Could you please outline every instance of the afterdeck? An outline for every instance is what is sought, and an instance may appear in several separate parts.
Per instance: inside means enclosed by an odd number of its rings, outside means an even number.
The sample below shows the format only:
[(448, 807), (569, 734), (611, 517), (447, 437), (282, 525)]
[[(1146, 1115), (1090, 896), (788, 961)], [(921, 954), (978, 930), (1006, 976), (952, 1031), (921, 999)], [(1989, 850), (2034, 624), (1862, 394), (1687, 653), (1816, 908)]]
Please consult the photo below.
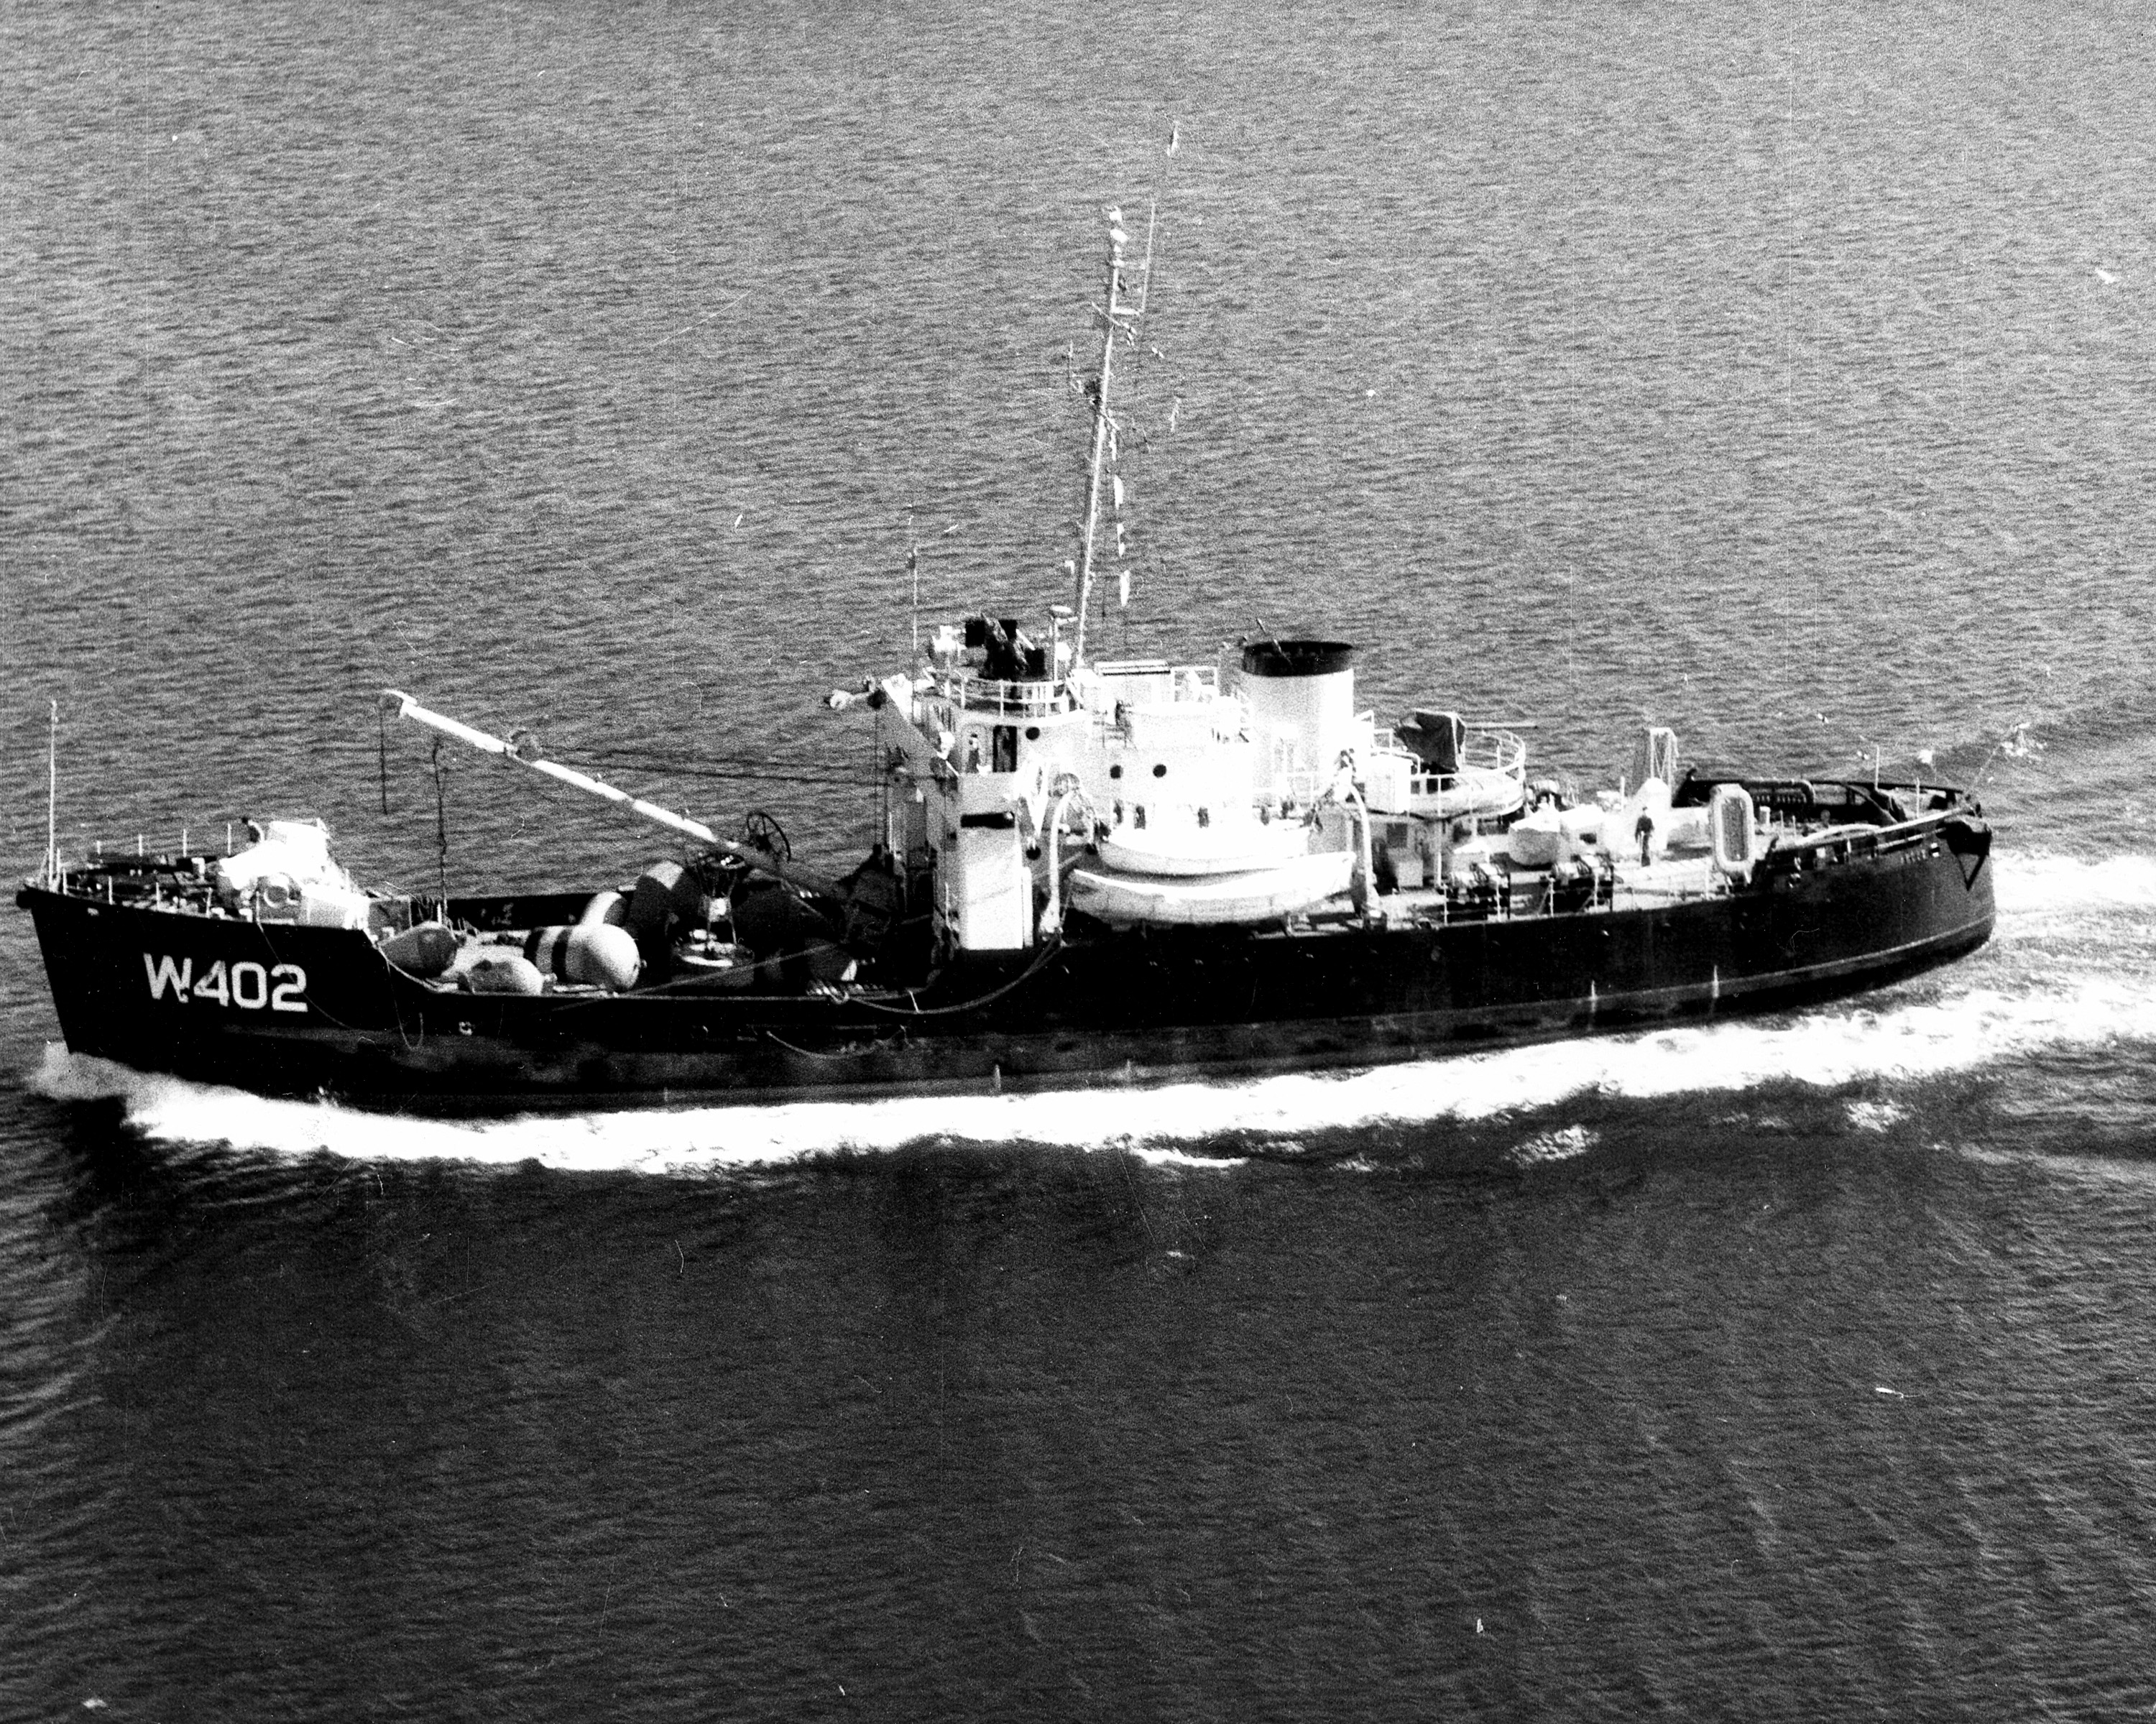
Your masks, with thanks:
[[(1437, 922), (1532, 919), (1557, 915), (1648, 910), (1729, 895), (1749, 888), (1720, 869), (1708, 854), (1680, 854), (1643, 863), (1601, 853), (1555, 868), (1524, 866), (1494, 853), (1478, 856), (1443, 885), (1403, 886), (1374, 900), (1373, 912), (1389, 920)], [(1944, 842), (1939, 814), (1890, 824), (1835, 824), (1815, 829), (1771, 828), (1753, 878), (1788, 878), (1904, 852), (1936, 852)]]

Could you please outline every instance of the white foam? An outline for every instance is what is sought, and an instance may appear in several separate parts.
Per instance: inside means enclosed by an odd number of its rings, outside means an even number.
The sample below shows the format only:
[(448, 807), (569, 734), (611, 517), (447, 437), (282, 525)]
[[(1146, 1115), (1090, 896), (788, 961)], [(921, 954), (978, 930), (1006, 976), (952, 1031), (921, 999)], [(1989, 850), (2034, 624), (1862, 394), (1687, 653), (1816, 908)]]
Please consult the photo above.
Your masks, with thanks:
[(131, 1069), (90, 1056), (71, 1054), (62, 1043), (45, 1043), (38, 1071), (26, 1075), (26, 1087), (49, 1099), (64, 1101), (86, 1101), (129, 1096), (146, 1080)]
[(1894, 1103), (1872, 1101), (1855, 1101), (1848, 1104), (1845, 1111), (1851, 1124), (1856, 1129), (1883, 1133), (1907, 1117), (1907, 1110)]
[(1506, 1157), (1516, 1166), (1522, 1167), (1574, 1158), (1586, 1153), (1599, 1142), (1600, 1134), (1576, 1124), (1535, 1136), (1514, 1147)]
[(1994, 897), (2003, 923), (2028, 917), (2048, 921), (2079, 916), (2156, 912), (2156, 857), (2128, 854), (2087, 859), (2041, 853), (1995, 857)]
[[(232, 1145), (295, 1155), (325, 1152), (347, 1158), (384, 1161), (459, 1160), (504, 1165), (531, 1162), (567, 1170), (652, 1170), (767, 1165), (836, 1151), (887, 1152), (927, 1141), (994, 1145), (1019, 1141), (1081, 1149), (1124, 1149), (1154, 1164), (1214, 1167), (1239, 1164), (1240, 1157), (1195, 1154), (1177, 1146), (1219, 1135), (1200, 1125), (1218, 1091), (1195, 1084), (1163, 1090), (1088, 1092), (1081, 1095), (930, 1097), (542, 1116), (470, 1121), (388, 1116), (328, 1104), (269, 1099), (228, 1087), (196, 1084), (70, 1054), (49, 1044), (30, 1086), (56, 1101), (122, 1100), (129, 1124), (154, 1141)], [(1152, 1117), (1163, 1104), (1190, 1121), (1188, 1131), (1157, 1131)]]

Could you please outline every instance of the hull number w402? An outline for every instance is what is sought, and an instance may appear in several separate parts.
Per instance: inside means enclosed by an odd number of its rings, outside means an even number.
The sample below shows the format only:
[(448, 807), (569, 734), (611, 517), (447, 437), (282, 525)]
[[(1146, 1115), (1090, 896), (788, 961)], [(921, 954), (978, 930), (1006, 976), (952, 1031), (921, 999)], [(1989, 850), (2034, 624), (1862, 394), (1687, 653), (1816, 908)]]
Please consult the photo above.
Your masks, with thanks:
[(151, 999), (163, 998), (168, 991), (178, 1003), (198, 1002), (249, 1010), (306, 1013), (305, 969), (290, 963), (269, 967), (250, 961), (215, 961), (198, 977), (194, 974), (192, 957), (174, 961), (170, 956), (142, 954)]

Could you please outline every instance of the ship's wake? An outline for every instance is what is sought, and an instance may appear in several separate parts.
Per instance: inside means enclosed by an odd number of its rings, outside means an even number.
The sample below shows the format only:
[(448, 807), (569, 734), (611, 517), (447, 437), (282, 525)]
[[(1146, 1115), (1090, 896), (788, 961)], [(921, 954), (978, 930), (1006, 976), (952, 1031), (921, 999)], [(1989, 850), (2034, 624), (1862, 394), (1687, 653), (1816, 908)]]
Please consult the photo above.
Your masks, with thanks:
[(1792, 1014), (1570, 1041), (1355, 1071), (1056, 1092), (531, 1116), (482, 1121), (394, 1119), (327, 1105), (273, 1101), (126, 1070), (50, 1048), (31, 1086), (54, 1100), (118, 1099), (130, 1127), (152, 1140), (382, 1161), (441, 1159), (584, 1170), (681, 1172), (767, 1165), (834, 1152), (880, 1152), (927, 1143), (1122, 1150), (1153, 1161), (1224, 1167), (1253, 1152), (1277, 1152), (1317, 1133), (1509, 1121), (1518, 1126), (1514, 1164), (1566, 1159), (1592, 1148), (1596, 1136), (1564, 1116), (1584, 1097), (1648, 1103), (1789, 1084), (1822, 1091), (1866, 1085), (1848, 1118), (1857, 1127), (1878, 1130), (1906, 1116), (1892, 1090), (2033, 1060), (2156, 1044), (2156, 857), (2123, 856), (2093, 862), (2038, 856), (2000, 871), (1999, 940), (1964, 964), (1866, 1001)]
[(2133, 919), (2139, 918), (2143, 936), (2156, 936), (2156, 856), (2126, 853), (2093, 859), (2041, 854), (2012, 858), (1998, 869), (1994, 888), (1999, 914), (1997, 938), (2018, 942), (2066, 933), (2106, 938), (2133, 932)]

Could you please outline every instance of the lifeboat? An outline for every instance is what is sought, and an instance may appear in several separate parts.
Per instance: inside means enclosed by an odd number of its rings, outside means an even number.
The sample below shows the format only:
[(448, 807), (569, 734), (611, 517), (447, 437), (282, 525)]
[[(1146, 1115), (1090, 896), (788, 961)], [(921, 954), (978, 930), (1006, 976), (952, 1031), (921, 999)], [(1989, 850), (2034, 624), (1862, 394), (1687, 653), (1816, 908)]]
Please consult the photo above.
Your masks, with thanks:
[(1147, 877), (1198, 878), (1247, 874), (1269, 870), (1308, 854), (1308, 830), (1296, 823), (1265, 824), (1248, 820), (1205, 827), (1188, 826), (1147, 830), (1122, 826), (1096, 843), (1098, 854), (1109, 870)]
[[(1351, 851), (1336, 850), (1296, 855), (1261, 869), (1199, 875), (1140, 874), (1087, 863), (1072, 869), (1067, 885), (1071, 907), (1111, 925), (1250, 926), (1279, 920), (1347, 890), (1357, 859)], [(1099, 846), (1105, 864), (1109, 844)]]

